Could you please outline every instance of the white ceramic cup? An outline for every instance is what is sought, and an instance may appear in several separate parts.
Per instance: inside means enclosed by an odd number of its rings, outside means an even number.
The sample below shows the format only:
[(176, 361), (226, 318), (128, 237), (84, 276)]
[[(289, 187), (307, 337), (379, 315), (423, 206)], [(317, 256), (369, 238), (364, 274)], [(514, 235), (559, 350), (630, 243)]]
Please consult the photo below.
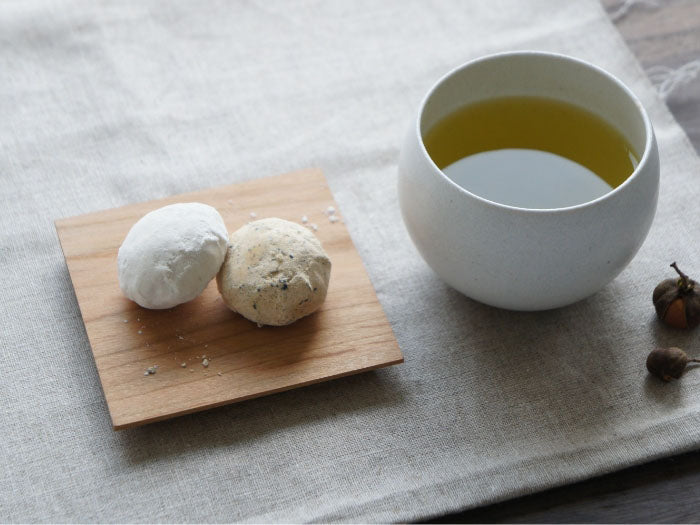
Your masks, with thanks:
[[(539, 52), (519, 51), (487, 56), (467, 63), (444, 76), (427, 93), (407, 134), (400, 156), (398, 192), (402, 215), (409, 234), (425, 261), (445, 282), (471, 298), (493, 306), (516, 310), (540, 310), (560, 307), (580, 300), (598, 291), (618, 275), (632, 259), (644, 241), (655, 214), (659, 188), (659, 156), (651, 123), (639, 100), (622, 82), (604, 70), (583, 61), (563, 55)], [(553, 98), (580, 106), (601, 117), (620, 131), (641, 157), (636, 169), (623, 183), (597, 199), (570, 207), (551, 209), (531, 209), (514, 207), (487, 200), (466, 190), (449, 179), (432, 161), (423, 143), (423, 134), (444, 117), (462, 106), (479, 101), (503, 96), (536, 96)]]

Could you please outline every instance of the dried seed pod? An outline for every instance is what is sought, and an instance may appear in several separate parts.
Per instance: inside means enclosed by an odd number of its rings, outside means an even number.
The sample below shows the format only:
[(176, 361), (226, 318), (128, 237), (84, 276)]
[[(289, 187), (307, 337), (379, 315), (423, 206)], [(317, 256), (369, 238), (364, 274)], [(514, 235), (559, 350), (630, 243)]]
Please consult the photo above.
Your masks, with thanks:
[(700, 362), (700, 360), (690, 358), (682, 349), (675, 347), (659, 348), (652, 351), (647, 357), (646, 364), (648, 371), (653, 375), (664, 381), (670, 381), (672, 378), (679, 379), (689, 362)]
[(667, 279), (658, 284), (653, 293), (653, 301), (658, 317), (667, 324), (679, 328), (693, 328), (700, 323), (700, 288), (697, 283), (681, 271), (674, 261), (671, 265), (681, 277), (677, 279)]

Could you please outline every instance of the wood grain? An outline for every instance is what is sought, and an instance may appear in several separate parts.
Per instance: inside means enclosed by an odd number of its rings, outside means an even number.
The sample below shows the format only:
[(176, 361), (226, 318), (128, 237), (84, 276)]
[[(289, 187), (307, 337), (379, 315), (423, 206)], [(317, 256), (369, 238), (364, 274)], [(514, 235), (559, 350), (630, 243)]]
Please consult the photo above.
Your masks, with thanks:
[[(310, 170), (220, 187), (57, 221), (56, 225), (115, 430), (122, 429), (402, 362), (403, 358), (359, 256), (343, 222), (331, 223), (323, 211), (334, 202), (321, 171)], [(305, 215), (319, 227), (316, 233), (333, 263), (327, 299), (318, 312), (289, 326), (260, 328), (225, 307), (213, 280), (197, 299), (169, 310), (147, 310), (124, 298), (117, 283), (116, 252), (131, 226), (146, 213), (169, 203), (199, 201), (218, 208), (230, 232), (249, 221), (253, 212), (259, 218), (274, 216), (297, 222)], [(145, 375), (147, 367), (157, 365), (157, 373)], [(204, 355), (210, 364), (203, 366)]]
[[(686, 454), (663, 459), (578, 483), (501, 503), (433, 519), (436, 523), (700, 523), (700, 452)], [(675, 69), (691, 61), (700, 59), (700, 0), (660, 0), (657, 8), (641, 5), (634, 8), (616, 24), (625, 40), (644, 68), (661, 65)], [(696, 150), (700, 153), (700, 76), (678, 88), (666, 99), (668, 107), (688, 135)], [(621, 0), (602, 0), (603, 5), (611, 12), (621, 4)]]

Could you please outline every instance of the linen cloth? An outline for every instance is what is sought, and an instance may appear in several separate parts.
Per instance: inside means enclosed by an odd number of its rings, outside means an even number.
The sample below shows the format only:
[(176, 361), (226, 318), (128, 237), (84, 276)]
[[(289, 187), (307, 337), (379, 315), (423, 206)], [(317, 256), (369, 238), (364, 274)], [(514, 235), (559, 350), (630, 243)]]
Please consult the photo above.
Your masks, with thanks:
[[(407, 521), (502, 500), (697, 448), (700, 443), (700, 372), (687, 373), (683, 380), (666, 385), (646, 376), (644, 357), (656, 344), (698, 349), (698, 335), (666, 329), (656, 321), (650, 295), (658, 280), (671, 276), (670, 261), (698, 275), (700, 167), (696, 154), (596, 1), (561, 2), (554, 0), (292, 2), (61, 2), (29, 0), (0, 4), (0, 261), (3, 285), (0, 297), (0, 521)], [(121, 432), (113, 431), (67, 270), (53, 225), (54, 219), (307, 167), (323, 169), (406, 358), (402, 365)], [(539, 49), (567, 53), (595, 63), (621, 77), (643, 101), (655, 126), (663, 164), (659, 209), (646, 243), (629, 267), (601, 292), (573, 306), (543, 313), (506, 312), (476, 303), (444, 285), (419, 257), (402, 226), (395, 189), (400, 141), (426, 90), (446, 71), (474, 57), (507, 49)]]

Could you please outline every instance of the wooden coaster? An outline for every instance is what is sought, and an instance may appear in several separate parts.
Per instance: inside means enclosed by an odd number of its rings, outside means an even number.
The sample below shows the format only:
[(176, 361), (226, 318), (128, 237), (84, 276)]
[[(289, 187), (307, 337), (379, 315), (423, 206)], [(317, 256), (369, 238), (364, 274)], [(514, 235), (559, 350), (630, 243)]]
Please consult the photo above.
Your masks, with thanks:
[[(342, 220), (332, 223), (324, 211), (335, 204), (323, 174), (315, 169), (200, 191), (56, 221), (56, 227), (83, 318), (115, 430), (127, 428), (402, 362), (402, 354), (361, 261)], [(231, 233), (253, 218), (278, 217), (300, 223), (303, 216), (318, 227), (317, 235), (333, 263), (327, 300), (318, 312), (287, 327), (260, 327), (226, 308), (213, 280), (197, 299), (169, 310), (146, 310), (124, 297), (118, 286), (116, 257), (118, 248), (133, 224), (148, 212), (168, 204), (195, 201), (208, 204), (218, 209)], [(156, 366), (154, 374), (145, 375), (148, 368)]]

